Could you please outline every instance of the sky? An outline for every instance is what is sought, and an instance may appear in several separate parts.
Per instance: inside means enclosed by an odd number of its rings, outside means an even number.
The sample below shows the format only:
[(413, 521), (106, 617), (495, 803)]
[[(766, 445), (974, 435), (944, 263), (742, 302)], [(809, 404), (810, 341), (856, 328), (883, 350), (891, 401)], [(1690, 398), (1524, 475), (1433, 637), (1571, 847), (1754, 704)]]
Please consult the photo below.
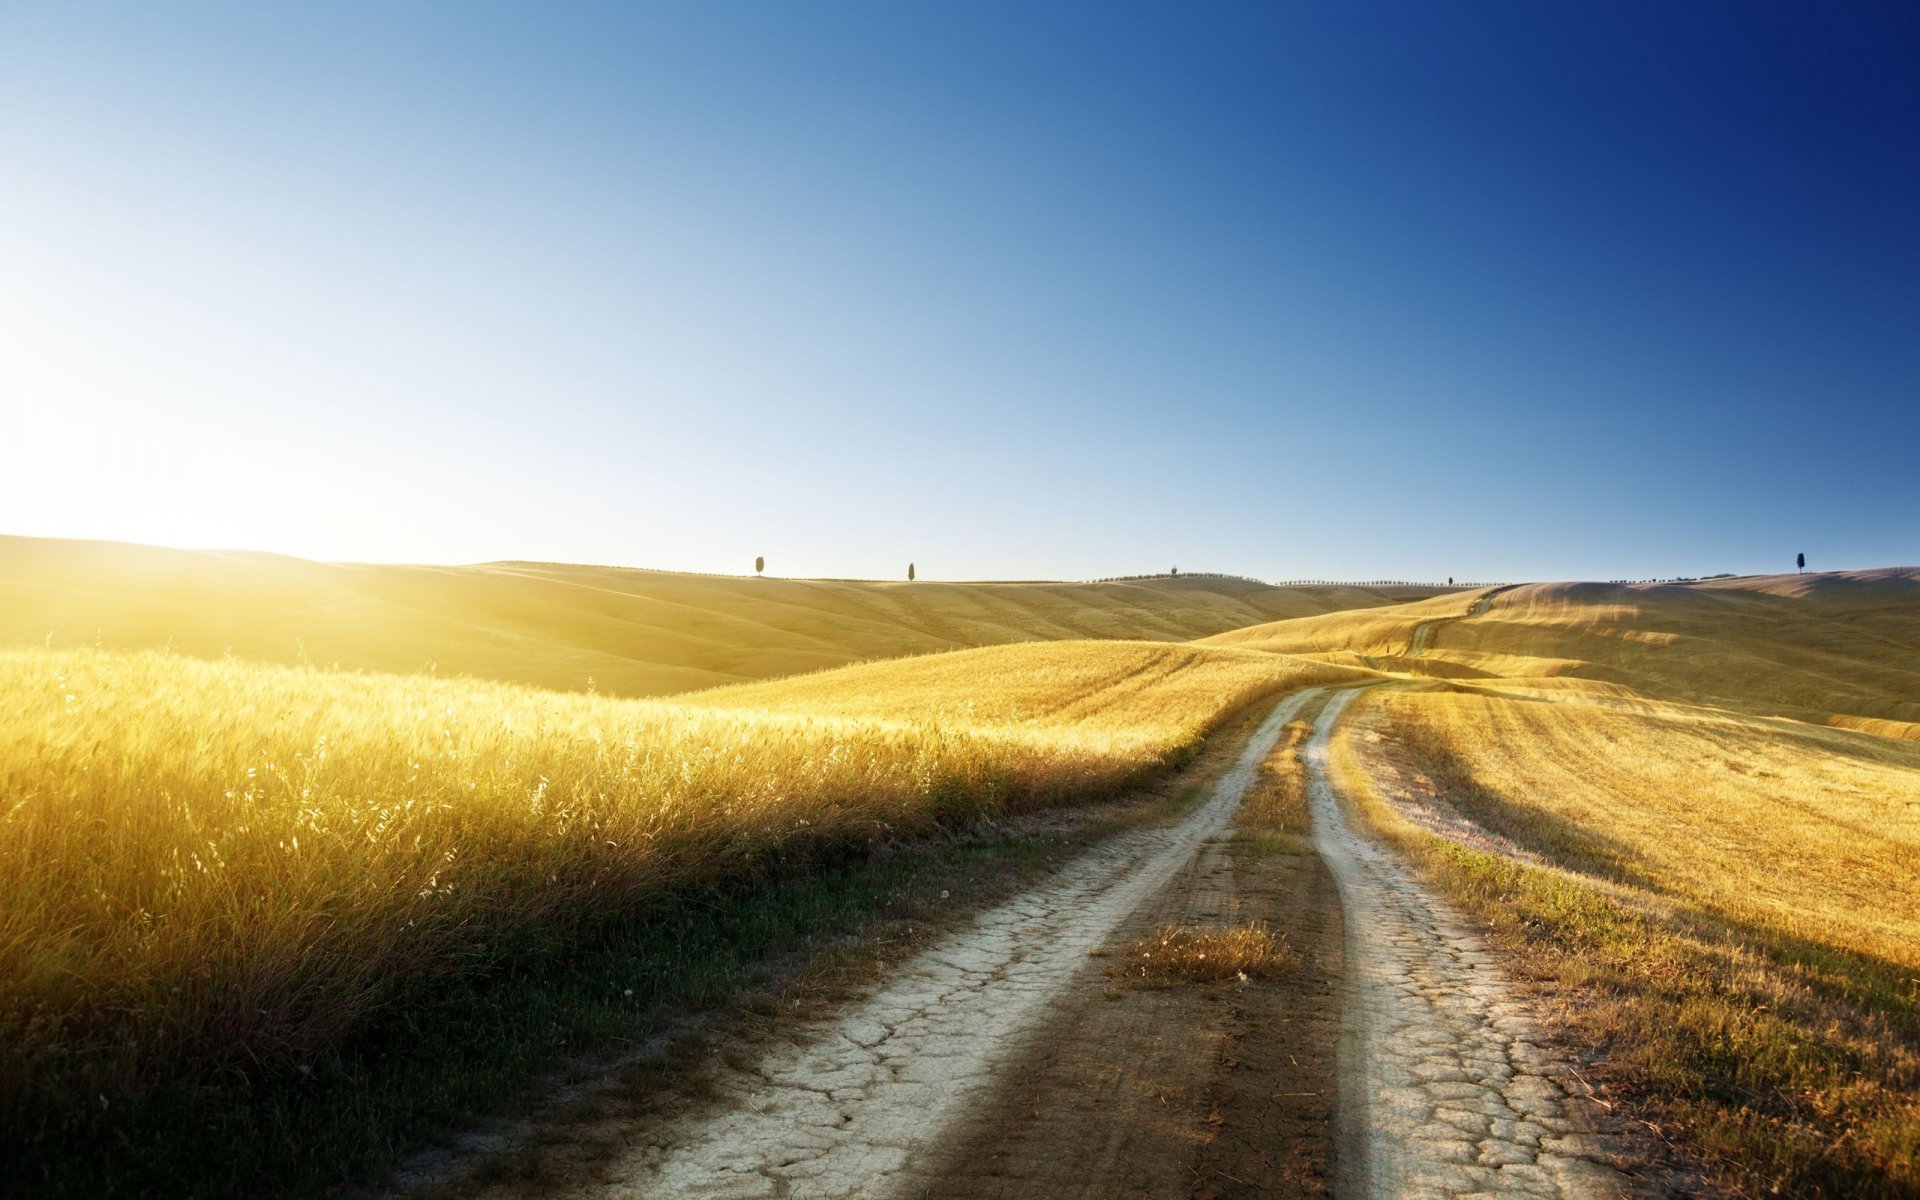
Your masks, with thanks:
[(1776, 571), (1920, 563), (1920, 9), (1908, 4), (1075, 4), (1043, 3), (110, 5), (0, 1), (0, 533), (271, 550), (328, 560), (468, 562), (515, 558), (745, 573), (894, 578), (1089, 578), (1181, 568), (1277, 579), (1611, 579)]

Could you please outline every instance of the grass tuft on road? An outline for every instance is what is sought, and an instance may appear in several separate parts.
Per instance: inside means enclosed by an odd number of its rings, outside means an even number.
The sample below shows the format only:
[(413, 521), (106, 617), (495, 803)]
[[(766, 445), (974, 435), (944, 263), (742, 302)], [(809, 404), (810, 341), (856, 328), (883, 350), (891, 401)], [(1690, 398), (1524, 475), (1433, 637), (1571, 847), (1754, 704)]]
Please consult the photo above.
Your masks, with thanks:
[(1270, 853), (1303, 854), (1311, 851), (1312, 823), (1308, 806), (1305, 764), (1301, 755), (1312, 734), (1312, 723), (1304, 719), (1288, 722), (1273, 750), (1259, 765), (1254, 782), (1245, 793), (1235, 813), (1236, 837), (1255, 848)]
[(1161, 927), (1119, 950), (1117, 968), (1127, 978), (1150, 983), (1179, 983), (1274, 977), (1289, 969), (1292, 960), (1283, 937), (1277, 936), (1262, 922), (1247, 922), (1216, 929), (1170, 925)]

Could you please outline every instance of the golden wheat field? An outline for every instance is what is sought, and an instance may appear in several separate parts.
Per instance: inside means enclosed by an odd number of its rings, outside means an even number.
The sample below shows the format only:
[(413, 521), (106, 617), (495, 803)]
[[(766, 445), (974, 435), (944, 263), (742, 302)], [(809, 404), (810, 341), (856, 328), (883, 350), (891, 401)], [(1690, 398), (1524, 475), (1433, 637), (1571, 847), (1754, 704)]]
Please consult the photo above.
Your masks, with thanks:
[[(1537, 689), (1488, 685), (1452, 691), (1388, 692), (1371, 698), (1407, 737), (1444, 742), (1479, 788), (1476, 818), (1539, 856), (1643, 887), (1722, 918), (1830, 944), (1920, 971), (1920, 745), (1791, 721), (1695, 708), (1586, 688)], [(1510, 798), (1497, 808), (1485, 796)]]
[[(912, 835), (937, 823), (1106, 793), (1185, 751), (1229, 713), (1266, 694), (1342, 676), (1340, 669), (1280, 657), (1140, 643), (1067, 643), (1000, 648), (905, 664), (891, 687), (884, 667), (862, 668), (850, 685), (829, 674), (764, 688), (747, 708), (719, 692), (690, 705), (551, 693), (507, 685), (205, 661), (158, 653), (17, 650), (0, 653), (0, 786), (9, 800), (0, 825), (0, 1000), (6, 1032), (0, 1088), (12, 1095), (136, 1095), (152, 1079), (213, 1076), (237, 1063), (292, 1059), (345, 1036), (410, 973), (485, 970), (492, 942), (508, 930), (560, 929), (668, 890), (802, 864), (824, 852)], [(1165, 689), (1143, 703), (1138, 679)], [(889, 702), (863, 700), (877, 685)]]
[[(1871, 721), (1876, 732), (1910, 737), (1920, 717), (1920, 569), (1893, 569), (1660, 584), (1554, 583), (1443, 596), (1409, 604), (1278, 621), (1209, 637), (1205, 643), (1324, 656), (1363, 654), (1412, 671), (1458, 678), (1577, 679), (1623, 685), (1648, 696), (1855, 727)], [(1418, 660), (1407, 657), (1418, 641)]]

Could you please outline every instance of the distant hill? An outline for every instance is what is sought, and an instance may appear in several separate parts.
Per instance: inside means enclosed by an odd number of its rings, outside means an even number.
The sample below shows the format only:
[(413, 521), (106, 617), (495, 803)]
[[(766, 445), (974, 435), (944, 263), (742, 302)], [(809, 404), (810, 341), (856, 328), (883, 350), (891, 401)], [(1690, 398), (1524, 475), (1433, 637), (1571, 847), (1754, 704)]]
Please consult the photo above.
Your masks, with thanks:
[(1359, 657), (1386, 669), (1404, 669), (1417, 658), (1425, 672), (1459, 678), (1576, 678), (1623, 685), (1646, 695), (1839, 725), (1892, 736), (1920, 738), (1920, 568), (1902, 567), (1860, 571), (1711, 579), (1675, 584), (1544, 583), (1431, 599), (1424, 602), (1269, 623), (1208, 638), (1208, 643), (1353, 661)]
[(593, 687), (612, 695), (658, 695), (814, 671), (859, 661), (1014, 642), (1082, 638), (1181, 641), (1284, 618), (1404, 602), (1434, 593), (1418, 587), (1286, 586), (1215, 576), (1163, 577), (1101, 583), (894, 583), (717, 576), (602, 567), (507, 562), (458, 567), (332, 564), (255, 552), (197, 551), (108, 542), (0, 537), (0, 644), (162, 648), (197, 657), (322, 664), (406, 673), (429, 670), (569, 690)]

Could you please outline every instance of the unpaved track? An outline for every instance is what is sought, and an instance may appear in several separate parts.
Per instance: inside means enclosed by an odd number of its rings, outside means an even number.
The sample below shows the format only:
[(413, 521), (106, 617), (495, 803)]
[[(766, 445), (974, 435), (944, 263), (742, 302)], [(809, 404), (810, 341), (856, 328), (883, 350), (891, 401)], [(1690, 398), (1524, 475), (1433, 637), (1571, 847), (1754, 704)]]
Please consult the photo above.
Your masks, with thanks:
[(1610, 1165), (1617, 1148), (1593, 1133), (1576, 1084), (1497, 966), (1492, 954), (1462, 916), (1419, 884), (1408, 865), (1371, 838), (1356, 832), (1327, 779), (1328, 742), (1351, 690), (1332, 696), (1305, 751), (1316, 845), (1339, 887), (1347, 939), (1340, 1059), (1341, 1091), (1337, 1127), (1336, 1196), (1353, 1197), (1545, 1196), (1579, 1198), (1632, 1195), (1630, 1180)]
[[(1316, 853), (1293, 853), (1237, 836), (1207, 839), (1169, 882), (1115, 930), (1115, 943), (1076, 977), (1013, 1052), (990, 1093), (979, 1095), (936, 1147), (907, 1168), (917, 1200), (1323, 1200), (1329, 1193), (1343, 940), (1335, 885)], [(1277, 976), (1148, 985), (1130, 970), (1129, 943), (1165, 925), (1215, 929), (1245, 920), (1265, 923), (1285, 940), (1291, 967)]]
[(1422, 656), (1430, 648), (1434, 631), (1440, 626), (1482, 615), (1490, 609), (1493, 599), (1502, 593), (1511, 590), (1514, 585), (1505, 585), (1491, 589), (1474, 601), (1465, 614), (1426, 621), (1416, 625), (1411, 635), (1405, 657), (1414, 658)]
[(1224, 832), (1236, 804), (1288, 720), (1322, 692), (1314, 688), (1281, 700), (1201, 806), (1175, 827), (1125, 834), (1064, 869), (1055, 881), (984, 914), (945, 942), (905, 964), (882, 990), (834, 1019), (803, 1044), (780, 1048), (750, 1068), (725, 1072), (711, 1116), (656, 1129), (603, 1172), (599, 1182), (569, 1195), (672, 1197), (885, 1197), (915, 1188), (911, 1165), (1008, 1069), (1005, 1056), (1115, 929), (1144, 901), (1162, 890), (1205, 841)]

